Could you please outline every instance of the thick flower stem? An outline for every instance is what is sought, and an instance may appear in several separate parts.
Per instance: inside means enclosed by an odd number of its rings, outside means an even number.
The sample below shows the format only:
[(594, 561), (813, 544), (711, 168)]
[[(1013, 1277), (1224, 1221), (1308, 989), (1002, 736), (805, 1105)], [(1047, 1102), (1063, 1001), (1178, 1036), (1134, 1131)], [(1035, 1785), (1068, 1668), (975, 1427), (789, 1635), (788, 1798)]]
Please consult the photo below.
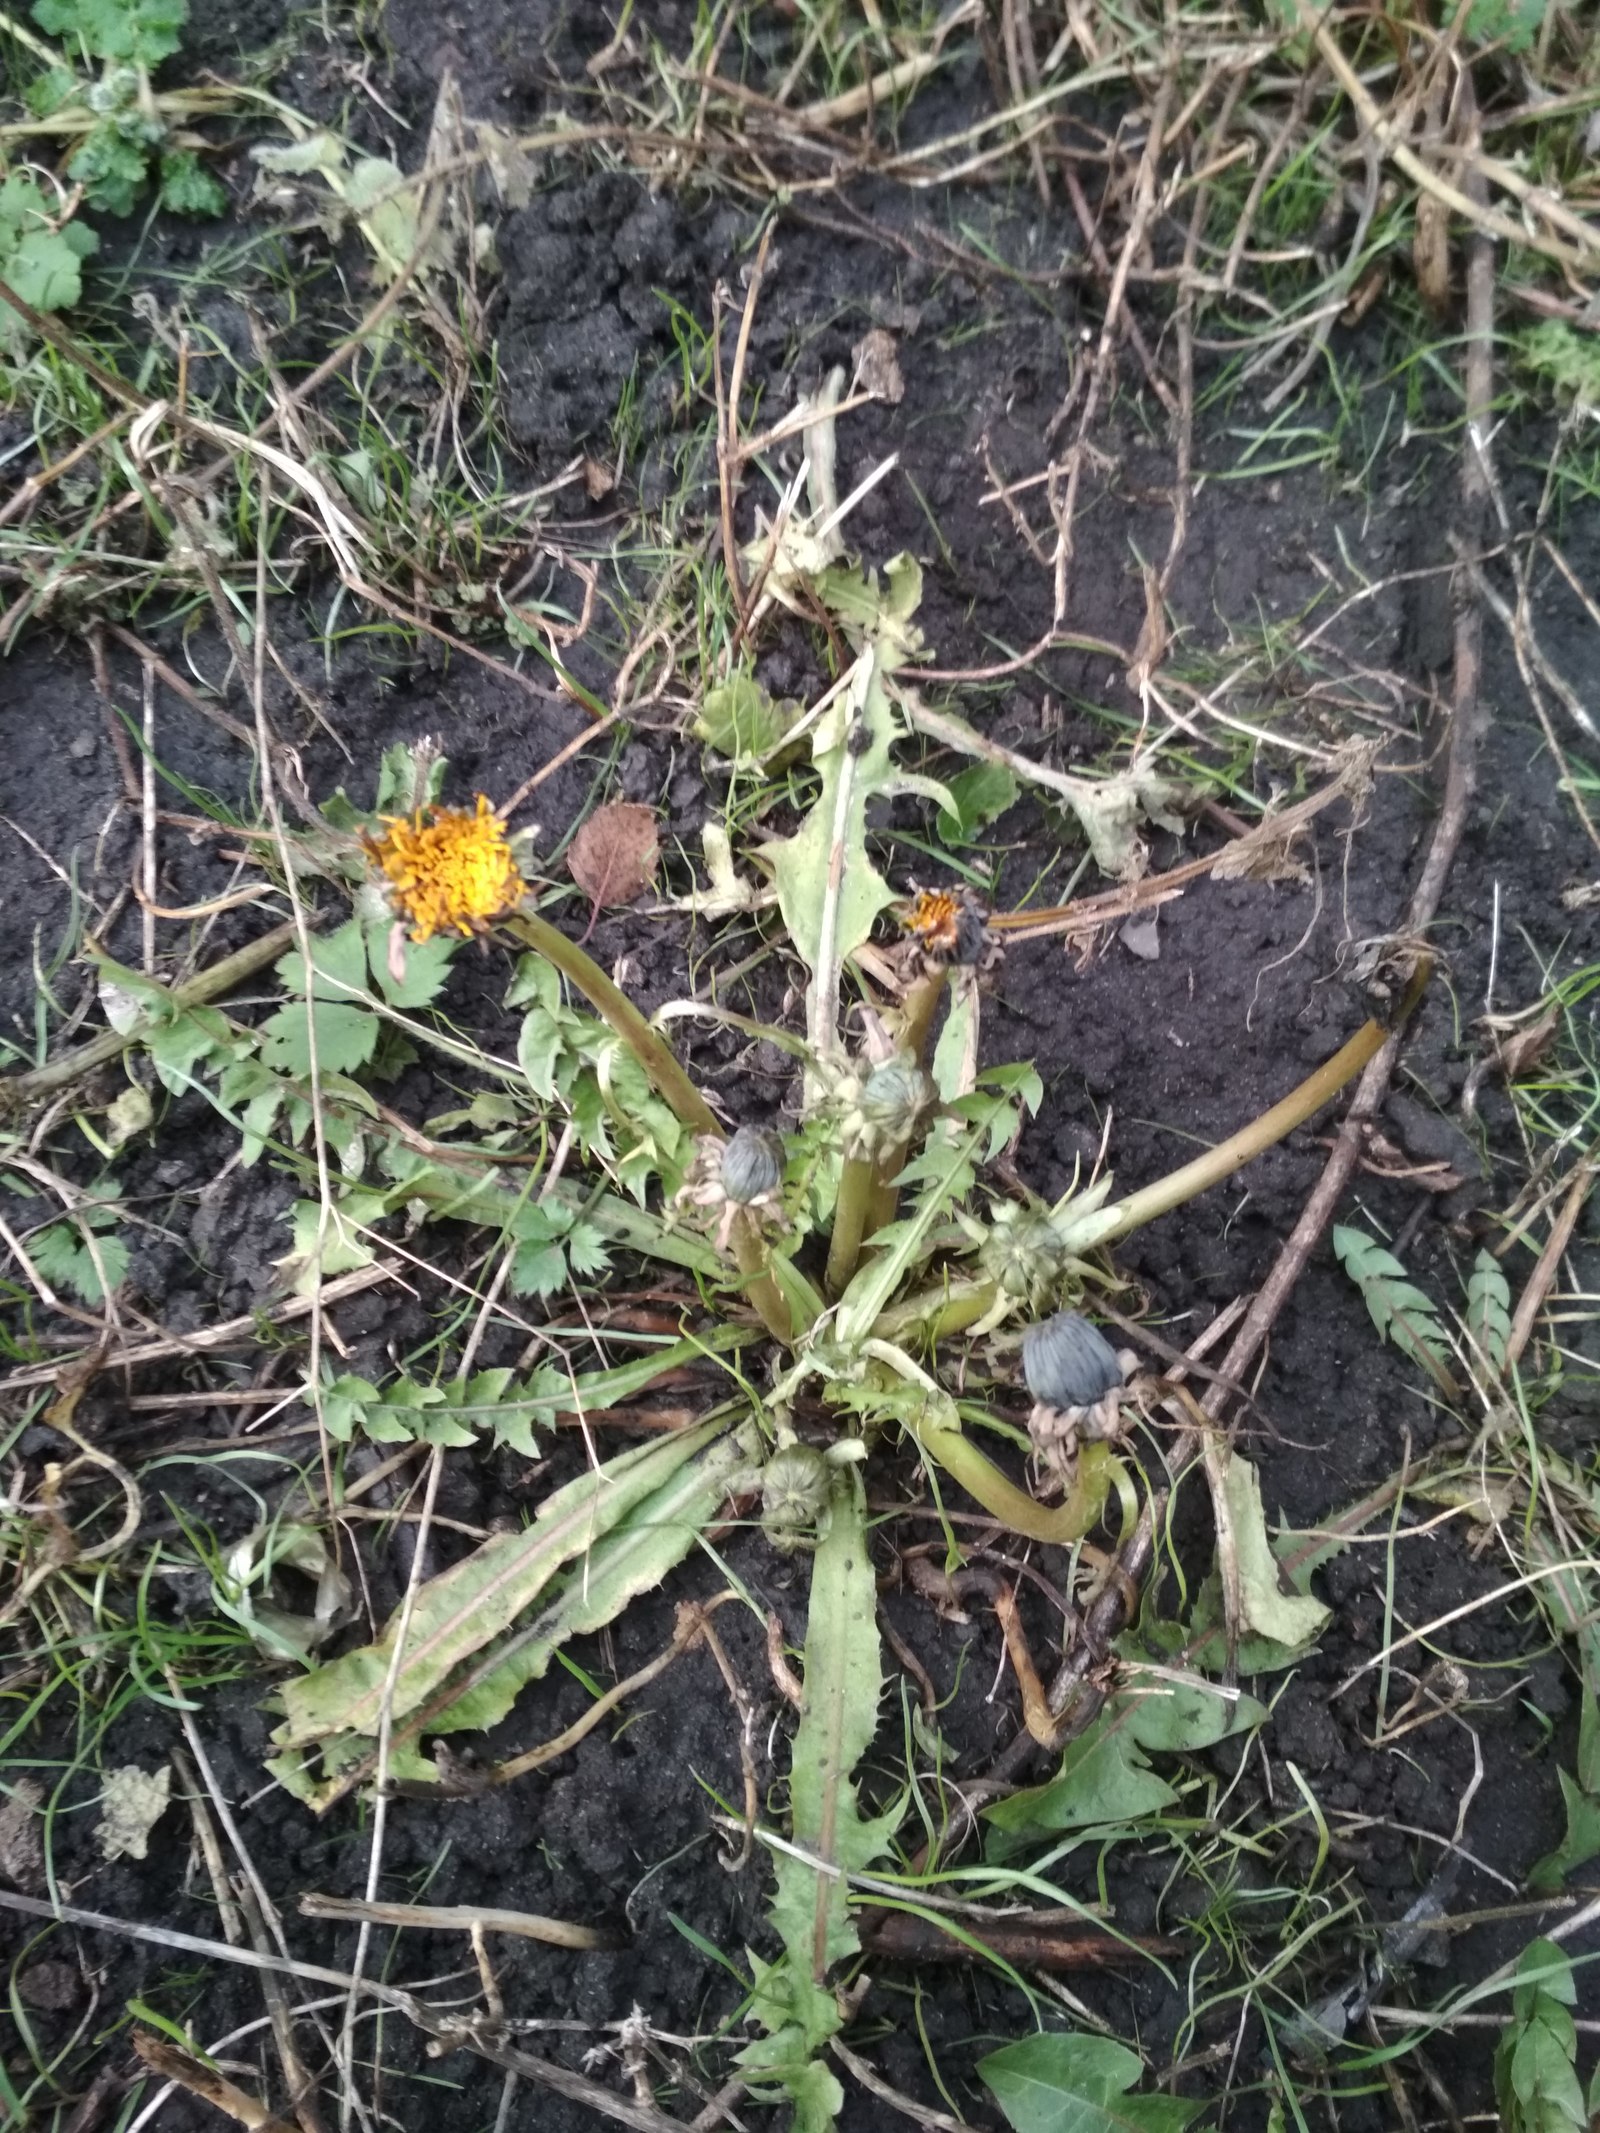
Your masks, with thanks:
[(1088, 1444), (1081, 1449), (1072, 1488), (1064, 1502), (1050, 1510), (1007, 1479), (962, 1431), (912, 1422), (911, 1429), (922, 1452), (1010, 1530), (1046, 1544), (1071, 1545), (1091, 1529), (1100, 1518), (1117, 1464), (1106, 1444)]
[(991, 1280), (951, 1279), (936, 1289), (915, 1293), (889, 1305), (873, 1324), (873, 1337), (902, 1344), (919, 1336), (930, 1345), (964, 1331), (982, 1320), (996, 1306), (998, 1286)]
[(1221, 1182), (1305, 1122), (1353, 1078), (1383, 1046), (1390, 1033), (1377, 1021), (1369, 1021), (1328, 1061), (1297, 1088), (1234, 1135), (1191, 1162), (1106, 1210), (1115, 1219), (1096, 1241), (1102, 1244), (1113, 1243)]
[(770, 1271), (768, 1247), (754, 1218), (742, 1209), (731, 1226), (730, 1244), (741, 1272), (749, 1299), (772, 1337), (785, 1347), (791, 1346), (794, 1338), (793, 1314)]
[(843, 1164), (833, 1218), (825, 1280), (828, 1296), (838, 1298), (855, 1272), (868, 1227), (877, 1179), (875, 1163), (863, 1157), (847, 1157)]
[(524, 907), (506, 915), (500, 922), (506, 932), (546, 958), (576, 987), (630, 1049), (651, 1082), (682, 1124), (695, 1133), (724, 1138), (722, 1127), (684, 1070), (666, 1041), (584, 950), (572, 942), (541, 917)]
[(941, 970), (919, 976), (906, 991), (901, 1002), (898, 1049), (911, 1055), (919, 1066), (926, 1068), (935, 1015), (945, 986), (946, 974)]

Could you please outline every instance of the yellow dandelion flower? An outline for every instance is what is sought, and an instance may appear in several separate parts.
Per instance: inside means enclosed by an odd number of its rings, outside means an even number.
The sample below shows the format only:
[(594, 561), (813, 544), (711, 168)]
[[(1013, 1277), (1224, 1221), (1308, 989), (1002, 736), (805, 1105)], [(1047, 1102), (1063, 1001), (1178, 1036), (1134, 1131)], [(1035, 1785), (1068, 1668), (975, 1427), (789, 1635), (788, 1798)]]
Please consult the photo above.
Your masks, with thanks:
[(396, 911), (408, 921), (412, 939), (420, 944), (439, 932), (456, 931), (466, 936), (479, 931), (521, 899), (525, 889), (509, 847), (504, 825), (481, 794), (473, 811), (440, 806), (417, 811), (412, 817), (386, 818), (383, 837), (362, 836), (367, 852), (386, 878)]

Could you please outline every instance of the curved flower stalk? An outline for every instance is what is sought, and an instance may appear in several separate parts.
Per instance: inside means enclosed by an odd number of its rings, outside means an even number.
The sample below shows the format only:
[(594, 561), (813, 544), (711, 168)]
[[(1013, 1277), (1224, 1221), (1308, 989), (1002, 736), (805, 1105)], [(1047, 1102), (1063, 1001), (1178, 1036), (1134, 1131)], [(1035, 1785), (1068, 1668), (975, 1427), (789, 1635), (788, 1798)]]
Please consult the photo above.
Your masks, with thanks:
[[(1109, 1178), (1041, 1213), (1021, 1208), (1012, 1222), (985, 1234), (983, 1279), (948, 1282), (942, 1290), (898, 1300), (879, 1320), (874, 1330), (900, 1339), (919, 1329), (930, 1340), (968, 1329), (991, 1330), (1023, 1302), (1039, 1308), (1049, 1293), (1047, 1260), (1059, 1252), (1059, 1281), (1065, 1282), (1083, 1252), (1117, 1241), (1225, 1180), (1310, 1118), (1366, 1066), (1394, 1032), (1371, 1019), (1316, 1072), (1238, 1132), (1186, 1165), (1108, 1207), (1102, 1204), (1110, 1189)], [(1398, 1010), (1394, 1028), (1403, 1027), (1426, 984), (1431, 966), (1420, 965)], [(1031, 1254), (1026, 1265), (1016, 1249), (1026, 1226), (1030, 1245), (1038, 1246), (1044, 1231), (1033, 1228), (1035, 1220), (1049, 1229), (1049, 1251)]]
[(903, 1351), (884, 1339), (870, 1338), (862, 1343), (862, 1353), (884, 1364), (927, 1396), (918, 1408), (902, 1416), (921, 1452), (1010, 1530), (1047, 1544), (1071, 1546), (1098, 1523), (1114, 1481), (1121, 1489), (1126, 1473), (1108, 1444), (1085, 1444), (1064, 1501), (1050, 1508), (1010, 1481), (963, 1430), (951, 1396)]

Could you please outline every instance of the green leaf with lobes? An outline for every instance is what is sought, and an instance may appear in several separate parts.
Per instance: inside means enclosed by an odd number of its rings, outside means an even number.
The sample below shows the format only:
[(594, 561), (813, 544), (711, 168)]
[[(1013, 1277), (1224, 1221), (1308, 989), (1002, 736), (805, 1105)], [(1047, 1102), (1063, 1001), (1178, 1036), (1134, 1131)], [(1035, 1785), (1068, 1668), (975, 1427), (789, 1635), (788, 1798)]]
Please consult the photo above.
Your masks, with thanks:
[(1076, 2033), (1038, 2033), (984, 2057), (977, 2068), (1016, 2133), (1180, 2133), (1205, 2107), (1204, 2103), (1163, 2095), (1130, 2094), (1145, 2070), (1138, 2055), (1112, 2038)]

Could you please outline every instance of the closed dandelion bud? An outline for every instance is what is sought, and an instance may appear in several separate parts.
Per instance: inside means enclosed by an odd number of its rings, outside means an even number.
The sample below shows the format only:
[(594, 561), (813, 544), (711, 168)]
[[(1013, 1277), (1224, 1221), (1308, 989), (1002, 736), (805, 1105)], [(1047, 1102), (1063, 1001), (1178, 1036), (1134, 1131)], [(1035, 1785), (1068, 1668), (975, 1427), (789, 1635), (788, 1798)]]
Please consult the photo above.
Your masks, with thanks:
[(1087, 1319), (1074, 1312), (1061, 1312), (1033, 1326), (1024, 1337), (1022, 1352), (1024, 1376), (1029, 1391), (1041, 1406), (1059, 1411), (1093, 1408), (1124, 1383), (1121, 1362), (1107, 1340)]
[(1066, 1260), (1055, 1228), (1045, 1210), (1006, 1203), (994, 1208), (988, 1235), (979, 1252), (980, 1269), (1009, 1298), (1023, 1299), (1041, 1309), (1058, 1291)]
[(822, 1452), (811, 1446), (797, 1442), (779, 1448), (767, 1463), (762, 1474), (763, 1529), (778, 1551), (790, 1554), (806, 1544), (804, 1538), (826, 1508), (830, 1497), (830, 1472)]
[(842, 1125), (846, 1152), (874, 1161), (902, 1147), (913, 1138), (935, 1095), (928, 1076), (910, 1059), (895, 1058), (878, 1065), (868, 1074)]
[(870, 1121), (888, 1126), (900, 1124), (901, 1119), (912, 1123), (928, 1101), (931, 1091), (927, 1076), (912, 1061), (896, 1058), (887, 1061), (873, 1069), (866, 1081), (862, 1094), (862, 1110)]
[(720, 1162), (721, 1183), (728, 1199), (740, 1205), (749, 1205), (776, 1192), (782, 1181), (784, 1155), (783, 1144), (777, 1135), (767, 1130), (747, 1126), (739, 1129), (722, 1147)]

